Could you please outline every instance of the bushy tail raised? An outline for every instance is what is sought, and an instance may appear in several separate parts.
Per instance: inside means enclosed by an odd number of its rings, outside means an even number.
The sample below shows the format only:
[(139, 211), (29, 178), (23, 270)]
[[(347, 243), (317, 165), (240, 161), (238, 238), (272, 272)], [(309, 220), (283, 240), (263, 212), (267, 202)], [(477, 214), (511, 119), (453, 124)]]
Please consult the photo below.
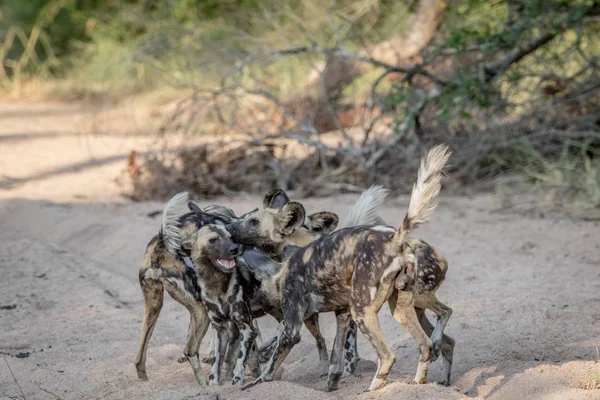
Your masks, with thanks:
[(389, 193), (389, 191), (382, 186), (374, 185), (363, 192), (351, 209), (340, 228), (346, 228), (364, 225), (375, 225), (380, 223), (381, 219), (376, 214), (377, 209), (384, 201)]
[(451, 154), (447, 145), (438, 145), (432, 148), (422, 160), (418, 171), (417, 180), (412, 189), (408, 211), (400, 227), (394, 236), (393, 241), (399, 247), (407, 240), (408, 234), (420, 224), (424, 223), (430, 214), (434, 211), (438, 204), (435, 200), (441, 189), (441, 185), (442, 171)]
[(181, 192), (172, 197), (163, 210), (162, 219), (162, 225), (160, 235), (167, 251), (168, 252), (173, 255), (177, 255), (179, 251), (181, 239), (180, 234), (180, 229), (178, 221), (179, 217), (187, 212), (188, 194), (187, 192)]

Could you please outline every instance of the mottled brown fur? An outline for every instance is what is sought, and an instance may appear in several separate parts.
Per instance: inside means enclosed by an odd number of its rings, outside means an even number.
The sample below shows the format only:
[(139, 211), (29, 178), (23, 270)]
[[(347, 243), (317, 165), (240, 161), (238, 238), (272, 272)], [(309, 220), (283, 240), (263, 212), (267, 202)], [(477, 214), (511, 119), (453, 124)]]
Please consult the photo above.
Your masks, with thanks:
[[(446, 362), (446, 384), (449, 380), (453, 342), (442, 334), (452, 310), (435, 299), (435, 292), (444, 280), (447, 267), (445, 259), (425, 242), (408, 238), (408, 233), (427, 218), (436, 206), (434, 200), (439, 192), (441, 171), (449, 156), (446, 146), (439, 146), (431, 150), (421, 165), (406, 217), (398, 230), (381, 227), (360, 227), (344, 229), (322, 237), (306, 247), (296, 251), (273, 279), (282, 281), (282, 307), (284, 315), (284, 326), (270, 361), (259, 379), (245, 387), (249, 387), (261, 381), (270, 380), (291, 349), (300, 339), (300, 326), (307, 317), (322, 312), (336, 311), (338, 329), (330, 362), (327, 390), (336, 390), (342, 374), (341, 364), (344, 339), (351, 321), (349, 314), (378, 353), (378, 370), (368, 390), (376, 390), (384, 385), (395, 358), (384, 338), (379, 325), (377, 314), (386, 300), (394, 303), (389, 305), (394, 318), (401, 323), (417, 342), (420, 352), (420, 362), (413, 383), (425, 383), (428, 366), (441, 347)], [(439, 317), (430, 339), (422, 316), (415, 309), (431, 308)], [(244, 256), (251, 267), (261, 268), (274, 262), (263, 255), (248, 253)], [(400, 281), (402, 290), (395, 288)], [(353, 277), (348, 283), (348, 275)], [(398, 279), (405, 276), (409, 279)]]
[[(207, 385), (207, 379), (201, 368), (198, 352), (199, 347), (210, 323), (207, 312), (200, 298), (200, 288), (193, 270), (185, 263), (182, 255), (170, 253), (165, 246), (162, 229), (148, 244), (139, 273), (139, 280), (144, 298), (144, 317), (139, 348), (134, 362), (139, 379), (148, 380), (145, 366), (147, 355), (148, 345), (163, 304), (163, 297), (164, 289), (175, 300), (184, 306), (190, 313), (190, 322), (187, 341), (184, 351), (184, 357), (191, 365), (197, 380), (201, 385)], [(181, 216), (178, 221), (181, 232), (188, 235), (210, 223), (225, 223), (222, 218), (202, 212), (198, 212), (194, 210)]]

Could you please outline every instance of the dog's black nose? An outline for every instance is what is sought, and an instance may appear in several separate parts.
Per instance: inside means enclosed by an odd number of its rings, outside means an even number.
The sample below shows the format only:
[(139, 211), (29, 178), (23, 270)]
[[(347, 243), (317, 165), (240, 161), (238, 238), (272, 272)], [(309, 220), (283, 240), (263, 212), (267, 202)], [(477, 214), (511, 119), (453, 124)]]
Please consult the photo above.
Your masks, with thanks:
[(232, 228), (233, 228), (231, 224), (227, 224), (226, 223), (225, 228), (228, 232), (231, 232)]
[(230, 246), (229, 251), (231, 254), (237, 255), (239, 251), (239, 246), (236, 244)]

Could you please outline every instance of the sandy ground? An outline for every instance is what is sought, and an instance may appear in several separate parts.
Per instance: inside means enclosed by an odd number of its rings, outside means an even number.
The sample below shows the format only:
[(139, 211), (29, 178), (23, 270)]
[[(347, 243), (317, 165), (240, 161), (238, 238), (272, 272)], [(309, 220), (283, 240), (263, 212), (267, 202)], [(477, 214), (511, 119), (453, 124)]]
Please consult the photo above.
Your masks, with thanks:
[[(558, 218), (534, 219), (499, 211), (497, 199), (487, 194), (470, 198), (444, 198), (431, 221), (414, 233), (439, 248), (450, 261), (449, 274), (437, 296), (455, 310), (446, 330), (456, 341), (452, 387), (446, 388), (433, 383), (418, 386), (401, 383), (414, 374), (419, 356), (414, 342), (383, 308), (380, 317), (385, 334), (398, 358), (388, 386), (375, 393), (363, 393), (376, 369), (374, 352), (361, 336), (358, 347), (362, 358), (357, 376), (343, 380), (339, 392), (324, 393), (325, 378), (320, 377), (313, 339), (307, 332), (287, 359), (283, 379), (242, 392), (226, 386), (204, 390), (197, 386), (189, 365), (175, 362), (183, 350), (189, 319), (186, 309), (168, 298), (149, 347), (148, 382), (138, 380), (132, 363), (138, 343), (143, 305), (136, 276), (146, 243), (159, 228), (160, 221), (146, 215), (163, 207), (157, 203), (131, 203), (120, 196), (120, 188), (114, 183), (130, 150), (144, 151), (151, 140), (135, 134), (157, 124), (156, 117), (126, 110), (99, 114), (77, 105), (0, 103), (0, 330), (0, 399), (25, 397), (29, 399), (185, 399), (198, 398), (243, 399), (348, 398), (377, 399), (451, 399), (474, 398), (507, 399), (600, 399), (600, 391), (580, 388), (600, 373), (600, 224)], [(308, 211), (331, 210), (344, 217), (356, 197), (351, 195), (303, 201)], [(396, 226), (406, 211), (406, 198), (388, 200), (380, 215)], [(259, 205), (259, 197), (218, 200), (241, 214)], [(334, 316), (322, 315), (322, 327), (330, 347), (334, 333)], [(266, 317), (259, 321), (264, 337), (273, 334), (276, 324)], [(440, 373), (440, 360), (432, 365), (429, 379), (434, 382)], [(207, 340), (200, 351), (207, 353)]]

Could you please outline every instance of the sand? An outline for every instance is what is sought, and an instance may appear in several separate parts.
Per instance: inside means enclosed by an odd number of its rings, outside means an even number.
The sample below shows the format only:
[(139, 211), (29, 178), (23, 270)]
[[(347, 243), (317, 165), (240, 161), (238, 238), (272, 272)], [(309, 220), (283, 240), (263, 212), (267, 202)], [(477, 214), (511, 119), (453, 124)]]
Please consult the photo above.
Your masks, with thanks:
[[(384, 307), (380, 315), (381, 324), (397, 359), (386, 388), (373, 393), (364, 393), (376, 368), (374, 352), (362, 336), (358, 338), (361, 360), (356, 376), (342, 380), (339, 391), (325, 394), (325, 378), (319, 376), (318, 358), (312, 337), (306, 331), (284, 364), (285, 370), (280, 381), (264, 383), (242, 393), (228, 384), (204, 390), (197, 385), (189, 365), (176, 363), (184, 345), (189, 319), (187, 311), (168, 296), (150, 344), (147, 365), (149, 381), (139, 381), (132, 363), (138, 343), (144, 305), (136, 276), (147, 241), (159, 230), (160, 220), (146, 215), (163, 207), (160, 203), (131, 203), (120, 195), (121, 189), (115, 182), (130, 150), (145, 151), (152, 139), (137, 134), (159, 123), (151, 112), (124, 110), (99, 113), (79, 105), (0, 103), (0, 373), (0, 399), (22, 399), (21, 389), (27, 399), (262, 399), (452, 399), (475, 398), (508, 399), (600, 399), (600, 391), (581, 388), (600, 373), (600, 225), (596, 222), (575, 221), (560, 217), (532, 218), (503, 211), (495, 196), (445, 197), (430, 222), (414, 233), (441, 250), (450, 262), (448, 276), (437, 296), (455, 311), (445, 331), (456, 340), (452, 385), (444, 388), (434, 383), (440, 374), (441, 360), (433, 363), (426, 386), (403, 384), (416, 370), (418, 355), (415, 343)], [(357, 195), (302, 200), (308, 211), (331, 210), (344, 217)], [(388, 200), (379, 214), (391, 224), (398, 225), (406, 210), (407, 197)], [(215, 200), (241, 213), (259, 206), (260, 197)], [(321, 326), (331, 348), (335, 321), (331, 314), (323, 314)], [(273, 319), (266, 317), (258, 321), (264, 337), (270, 337), (277, 329)], [(200, 350), (207, 354), (208, 339)]]

